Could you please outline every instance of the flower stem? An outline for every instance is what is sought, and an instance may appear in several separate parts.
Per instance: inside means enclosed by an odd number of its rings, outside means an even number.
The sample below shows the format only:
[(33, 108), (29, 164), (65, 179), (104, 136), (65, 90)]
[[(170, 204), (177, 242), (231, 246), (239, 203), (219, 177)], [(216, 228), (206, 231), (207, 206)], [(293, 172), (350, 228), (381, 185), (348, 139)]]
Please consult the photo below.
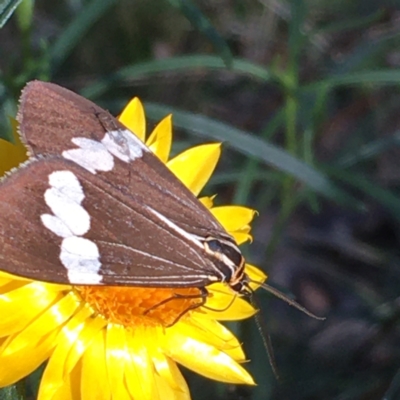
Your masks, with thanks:
[[(283, 76), (282, 83), (284, 83), (286, 96), (285, 103), (285, 147), (288, 152), (296, 157), (297, 153), (297, 117), (299, 104), (296, 92), (298, 81), (297, 68), (293, 64), (287, 75)], [(295, 180), (289, 175), (283, 177), (281, 195), (281, 207), (272, 234), (271, 238), (267, 246), (265, 254), (267, 260), (271, 260), (276, 250), (288, 220), (296, 206), (298, 201), (295, 195)]]

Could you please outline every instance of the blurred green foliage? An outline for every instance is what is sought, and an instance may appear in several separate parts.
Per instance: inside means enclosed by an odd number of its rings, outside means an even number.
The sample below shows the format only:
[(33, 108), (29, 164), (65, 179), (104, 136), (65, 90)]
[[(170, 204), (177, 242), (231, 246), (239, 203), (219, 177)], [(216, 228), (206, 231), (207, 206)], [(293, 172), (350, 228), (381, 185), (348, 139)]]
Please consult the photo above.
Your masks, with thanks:
[(399, 104), (400, 60), (399, 7), (395, 1), (295, 0), (278, 1), (226, 0), (215, 1), (199, 0), (106, 0), (22, 1), (13, 16), (8, 20), (19, 1), (5, 0), (0, 7), (0, 57), (0, 136), (9, 140), (11, 130), (8, 117), (15, 115), (20, 89), (31, 79), (49, 80), (77, 91), (116, 113), (135, 94), (145, 101), (150, 126), (167, 113), (173, 112), (176, 140), (175, 151), (206, 139), (224, 142), (225, 151), (219, 168), (207, 190), (222, 204), (232, 202), (249, 205), (261, 212), (254, 230), (254, 244), (248, 248), (248, 259), (268, 271), (272, 283), (290, 291), (313, 312), (327, 316), (327, 322), (313, 321), (262, 293), (258, 296), (263, 317), (273, 342), (282, 380), (278, 382), (272, 375), (254, 321), (229, 325), (241, 337), (250, 360), (248, 367), (259, 384), (256, 388), (236, 387), (211, 382), (186, 372), (194, 399), (288, 399), (292, 400), (399, 399), (400, 332), (399, 328), (400, 260), (399, 248), (400, 194)]

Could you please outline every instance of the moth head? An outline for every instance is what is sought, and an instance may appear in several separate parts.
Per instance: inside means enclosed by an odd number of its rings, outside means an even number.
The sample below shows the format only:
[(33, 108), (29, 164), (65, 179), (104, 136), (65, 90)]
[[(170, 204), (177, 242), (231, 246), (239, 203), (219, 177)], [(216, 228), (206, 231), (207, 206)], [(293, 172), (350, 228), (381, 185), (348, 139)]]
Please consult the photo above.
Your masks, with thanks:
[(248, 285), (248, 281), (247, 276), (244, 271), (245, 265), (245, 260), (239, 249), (233, 240), (229, 238), (223, 238), (207, 237), (203, 242), (206, 253), (210, 255), (217, 262), (224, 272), (225, 277), (224, 281), (228, 284), (233, 291), (241, 295), (251, 295), (251, 290)]

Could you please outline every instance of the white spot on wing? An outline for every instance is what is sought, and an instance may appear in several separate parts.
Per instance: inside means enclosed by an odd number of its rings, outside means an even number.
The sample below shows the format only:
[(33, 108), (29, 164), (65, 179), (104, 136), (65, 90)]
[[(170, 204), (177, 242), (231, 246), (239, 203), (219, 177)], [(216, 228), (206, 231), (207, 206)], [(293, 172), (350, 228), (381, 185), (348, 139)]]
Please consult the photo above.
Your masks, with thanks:
[(67, 159), (73, 161), (90, 172), (94, 174), (98, 171), (111, 171), (114, 166), (114, 161), (113, 157), (102, 143), (98, 141), (82, 137), (77, 137), (72, 139), (72, 142), (78, 146), (79, 148), (67, 150), (62, 152), (62, 156)]
[(107, 148), (108, 151), (116, 157), (125, 162), (129, 162), (141, 157), (144, 151), (148, 151), (147, 147), (130, 131), (126, 129), (125, 130), (119, 129), (121, 130), (107, 131), (102, 141), (103, 145)]
[(83, 190), (76, 176), (70, 171), (55, 171), (49, 175), (49, 180), (50, 188), (46, 190), (44, 197), (46, 203), (54, 215), (61, 221), (56, 224), (47, 220), (55, 230), (59, 226), (61, 230), (55, 232), (58, 236), (65, 237), (64, 227), (61, 228), (62, 224), (75, 235), (84, 235), (90, 228), (90, 216), (81, 204), (84, 198)]
[[(107, 150), (113, 155), (123, 161), (127, 163), (130, 159), (130, 152), (126, 138), (122, 134), (118, 133), (121, 131), (114, 131), (112, 132), (107, 132), (102, 140), (102, 143)], [(113, 134), (113, 132), (117, 132), (117, 135)]]
[(66, 171), (57, 171), (49, 175), (49, 183), (51, 187), (56, 189), (65, 196), (76, 202), (80, 204), (84, 198), (84, 194), (81, 186), (76, 176), (70, 171), (64, 170)]
[(147, 147), (140, 141), (140, 139), (135, 136), (132, 132), (128, 130), (123, 130), (125, 131), (122, 131), (127, 139), (127, 141), (130, 153), (130, 160), (132, 161), (142, 156), (144, 151), (148, 152), (149, 151)]
[(42, 214), (41, 216), (41, 220), (43, 224), (46, 228), (50, 230), (58, 236), (65, 238), (68, 237), (73, 236), (73, 235), (70, 229), (66, 226), (62, 220), (55, 216), (50, 214)]
[(62, 241), (60, 258), (62, 263), (68, 270), (69, 282), (76, 284), (95, 284), (101, 282), (102, 276), (98, 274), (101, 264), (99, 260), (100, 255), (97, 245), (93, 242), (85, 238), (73, 236), (72, 237), (66, 238)]
[(114, 166), (114, 157), (115, 157), (126, 163), (127, 163), (143, 156), (143, 152), (150, 151), (132, 132), (127, 129), (118, 129), (106, 132), (104, 138), (100, 141), (83, 137), (76, 137), (71, 140), (78, 148), (66, 150), (61, 153), (63, 157), (74, 162), (94, 174), (98, 171), (111, 171)]
[(90, 217), (86, 210), (81, 205), (65, 195), (57, 189), (51, 188), (46, 190), (44, 198), (46, 203), (50, 208), (55, 216), (59, 218), (68, 228), (74, 235), (83, 235), (89, 231), (90, 227)]
[(81, 204), (84, 199), (84, 194), (83, 189), (77, 177), (70, 171), (65, 170), (52, 172), (48, 177), (50, 188), (45, 191), (44, 198), (46, 203), (54, 214), (41, 214), (41, 221), (45, 227), (63, 239), (61, 245), (60, 260), (68, 272), (68, 277), (71, 284), (96, 284), (101, 282), (102, 276), (97, 273), (101, 267), (99, 250), (96, 244), (88, 239), (81, 236), (88, 232), (90, 228), (90, 215)]

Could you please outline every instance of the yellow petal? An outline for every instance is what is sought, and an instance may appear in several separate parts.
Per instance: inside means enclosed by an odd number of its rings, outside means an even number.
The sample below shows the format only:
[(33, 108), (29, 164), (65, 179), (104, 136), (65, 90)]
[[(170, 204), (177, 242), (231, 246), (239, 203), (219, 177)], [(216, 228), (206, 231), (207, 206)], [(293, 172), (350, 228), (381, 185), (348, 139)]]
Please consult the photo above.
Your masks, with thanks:
[(149, 352), (155, 344), (153, 336), (150, 329), (146, 331), (141, 329), (136, 329), (127, 336), (128, 341), (129, 357), (126, 364), (126, 382), (132, 398), (136, 398), (144, 400), (160, 400), (164, 398), (163, 394), (158, 392), (158, 387), (155, 380), (155, 370), (153, 362), (149, 354)]
[(248, 234), (250, 233), (245, 233), (236, 231), (234, 232), (230, 232), (230, 233), (234, 238), (237, 244), (240, 245), (248, 241), (252, 241), (252, 235)]
[(0, 271), (0, 284), (1, 286), (2, 282), (8, 280), (8, 281), (19, 280), (27, 282), (31, 282), (32, 280), (22, 277), (7, 273), (3, 271)]
[(46, 398), (42, 396), (38, 397), (38, 400), (75, 400), (81, 398), (79, 397), (74, 397), (72, 384), (70, 382), (70, 378), (68, 375), (63, 385), (55, 391), (51, 398)]
[(204, 308), (205, 315), (212, 318), (222, 321), (240, 320), (248, 318), (252, 316), (257, 312), (251, 304), (250, 304), (244, 299), (232, 293), (232, 290), (225, 284), (217, 283), (210, 286), (209, 290), (213, 295), (207, 299), (207, 308)]
[(0, 295), (5, 295), (28, 284), (32, 283), (32, 281), (24, 280), (26, 281), (20, 280), (8, 280), (4, 279), (0, 285)]
[(129, 357), (126, 339), (126, 330), (122, 325), (110, 324), (107, 326), (106, 337), (106, 357), (108, 376), (111, 388), (112, 395), (114, 399), (129, 400), (132, 398), (129, 393), (128, 389), (125, 384), (125, 371), (127, 360)]
[(144, 142), (145, 140), (146, 123), (144, 109), (142, 104), (139, 99), (135, 97), (128, 104), (124, 109), (121, 114), (118, 118), (119, 121), (135, 134), (138, 138)]
[(111, 391), (109, 381), (105, 353), (106, 355), (105, 344), (105, 330), (103, 329), (94, 336), (93, 340), (88, 349), (84, 352), (82, 360), (82, 367), (81, 388), (82, 400), (106, 400), (111, 399)]
[(267, 278), (267, 276), (263, 271), (256, 267), (250, 264), (246, 263), (245, 267), (245, 271), (246, 273), (249, 277), (251, 279), (258, 282), (264, 282)]
[[(159, 393), (163, 393), (163, 399), (174, 400), (190, 400), (191, 398), (189, 390), (186, 384), (186, 389), (185, 391), (181, 390), (173, 389), (169, 384), (163, 377), (156, 375), (155, 378), (156, 384), (158, 388)], [(171, 361), (171, 365), (172, 364), (176, 366), (175, 362)], [(176, 369), (178, 370), (177, 366)]]
[[(157, 383), (161, 389), (166, 387), (170, 388), (173, 393), (174, 397), (178, 399), (190, 399), (190, 395), (189, 390), (187, 384), (175, 362), (173, 361), (162, 352), (160, 351), (153, 351), (152, 354), (152, 359), (157, 373), (162, 381)], [(170, 399), (167, 395), (163, 397)]]
[(98, 316), (93, 318), (89, 312), (90, 317), (85, 322), (84, 320), (83, 329), (79, 332), (74, 344), (71, 348), (71, 350), (68, 354), (68, 356), (65, 361), (65, 373), (71, 372), (81, 357), (90, 345), (96, 335), (100, 331), (106, 326), (107, 322), (102, 318)]
[(228, 383), (254, 384), (252, 377), (235, 361), (225, 353), (212, 346), (182, 334), (174, 330), (173, 335), (167, 328), (165, 338), (165, 352), (174, 360), (188, 368), (206, 377)]
[(86, 319), (92, 314), (92, 312), (89, 307), (84, 307), (77, 312), (67, 323), (61, 330), (57, 338), (57, 345), (50, 358), (43, 375), (41, 382), (38, 399), (52, 399), (55, 395), (66, 383), (66, 378), (71, 373), (72, 369), (75, 365), (68, 365), (68, 370), (66, 363), (70, 350), (76, 345), (76, 341), (84, 327)]
[(39, 316), (30, 324), (20, 332), (14, 336), (10, 336), (9, 340), (6, 340), (0, 352), (0, 356), (11, 354), (21, 350), (33, 343), (39, 343), (43, 337), (45, 335), (60, 327), (75, 311), (78, 308), (79, 304), (74, 296), (70, 295), (66, 295)]
[(207, 196), (199, 198), (199, 200), (205, 207), (209, 209), (213, 207), (213, 200), (215, 196)]
[[(54, 393), (53, 397), (47, 398), (43, 396), (38, 398), (38, 400), (76, 400), (82, 398), (80, 390), (81, 386), (81, 374), (82, 366), (81, 360), (71, 373), (65, 375), (63, 383)], [(105, 396), (100, 399), (105, 400)]]
[(245, 356), (243, 350), (237, 338), (233, 335), (231, 331), (214, 319), (209, 319), (199, 313), (192, 313), (190, 317), (187, 321), (182, 321), (187, 327), (180, 326), (178, 329), (183, 333), (198, 340), (209, 344), (225, 352), (236, 361), (245, 361)]
[(241, 206), (222, 206), (218, 207), (211, 208), (211, 212), (229, 233), (232, 233), (236, 231), (240, 231), (242, 228), (247, 226), (252, 220), (256, 212), (249, 208)]
[(0, 273), (0, 287), (9, 283), (12, 281), (12, 276), (8, 275), (10, 274), (3, 273), (1, 270)]
[[(47, 290), (46, 285), (39, 282), (34, 282), (29, 284), (8, 292), (5, 294), (0, 295), (0, 308), (2, 316), (0, 320), (0, 336), (7, 336), (12, 334), (18, 332), (30, 323), (52, 304), (61, 298), (62, 294)], [(35, 301), (31, 301), (31, 299), (35, 299)], [(26, 306), (28, 302), (30, 306)]]
[(48, 359), (56, 343), (56, 339), (59, 329), (46, 335), (42, 335), (39, 340), (33, 340), (27, 343), (24, 347), (19, 349), (19, 350), (7, 355), (2, 354), (0, 357), (0, 387), (8, 386), (22, 379), (37, 369), (44, 361)]
[(146, 144), (165, 164), (168, 160), (171, 147), (172, 139), (172, 118), (170, 114), (157, 124), (150, 136), (146, 142)]
[(27, 160), (27, 148), (23, 145), (17, 132), (17, 122), (12, 118), (11, 122), (13, 130), (14, 141), (15, 145), (9, 142), (2, 139), (0, 139), (0, 176), (4, 175), (4, 173), (8, 171), (17, 166), (23, 162)]
[(253, 290), (257, 290), (261, 285), (267, 278), (267, 275), (262, 271), (258, 268), (252, 265), (246, 263), (245, 267), (245, 271), (248, 276), (252, 282), (250, 282), (250, 286)]
[[(66, 375), (65, 379), (63, 382), (62, 386), (61, 386), (56, 390), (54, 392), (50, 397), (45, 394), (42, 393), (44, 392), (39, 392), (38, 400), (74, 400), (80, 398), (79, 393), (74, 396), (74, 392), (76, 392), (76, 388), (74, 386), (71, 382), (71, 377), (70, 375)], [(79, 385), (76, 387), (79, 388)]]
[(196, 195), (198, 195), (211, 176), (219, 159), (221, 151), (221, 146), (219, 143), (202, 145), (191, 148), (176, 156), (167, 163), (168, 168)]

